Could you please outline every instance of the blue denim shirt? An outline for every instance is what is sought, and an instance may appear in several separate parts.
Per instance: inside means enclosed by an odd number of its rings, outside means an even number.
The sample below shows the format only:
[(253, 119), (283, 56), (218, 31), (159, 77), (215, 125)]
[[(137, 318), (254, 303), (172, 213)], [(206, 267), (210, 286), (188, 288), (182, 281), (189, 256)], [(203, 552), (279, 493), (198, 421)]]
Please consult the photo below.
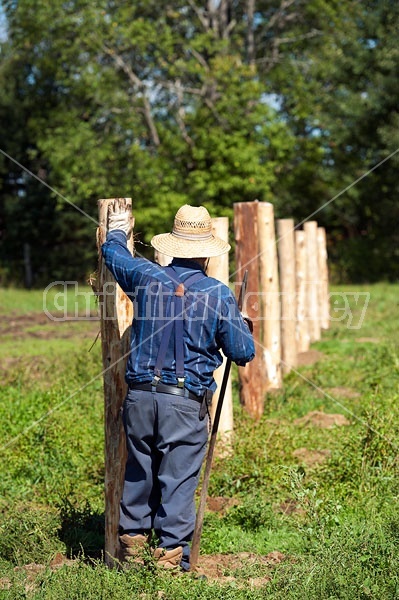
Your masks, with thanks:
[[(199, 396), (207, 389), (216, 390), (213, 372), (222, 362), (221, 349), (226, 357), (242, 367), (255, 357), (254, 341), (248, 327), (241, 315), (234, 295), (227, 286), (203, 273), (203, 278), (192, 284), (185, 294), (184, 323), (184, 349), (185, 387)], [(154, 368), (165, 324), (170, 320), (170, 305), (176, 286), (164, 268), (149, 260), (132, 256), (126, 245), (126, 234), (119, 229), (108, 233), (106, 242), (101, 246), (106, 265), (118, 283), (134, 304), (134, 315), (131, 333), (131, 346), (126, 369), (126, 380), (128, 384), (150, 382), (154, 374)], [(187, 259), (172, 259), (175, 278), (183, 282), (194, 273), (202, 272), (197, 262)], [(175, 370), (174, 343), (172, 335), (169, 345), (162, 373), (162, 382), (177, 385)]]

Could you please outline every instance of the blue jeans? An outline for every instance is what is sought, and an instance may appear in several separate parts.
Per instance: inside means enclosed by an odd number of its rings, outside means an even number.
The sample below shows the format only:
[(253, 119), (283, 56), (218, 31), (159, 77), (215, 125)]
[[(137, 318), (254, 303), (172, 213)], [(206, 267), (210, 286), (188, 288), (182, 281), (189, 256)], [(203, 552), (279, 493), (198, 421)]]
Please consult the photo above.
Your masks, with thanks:
[(196, 514), (194, 497), (207, 444), (209, 419), (199, 420), (200, 404), (194, 400), (179, 396), (140, 390), (129, 390), (123, 406), (123, 422), (125, 430), (128, 454), (120, 513), (120, 533), (145, 534), (153, 530), (158, 538), (160, 547), (172, 549), (182, 545), (183, 551), (182, 568), (189, 569), (189, 542), (193, 535)]

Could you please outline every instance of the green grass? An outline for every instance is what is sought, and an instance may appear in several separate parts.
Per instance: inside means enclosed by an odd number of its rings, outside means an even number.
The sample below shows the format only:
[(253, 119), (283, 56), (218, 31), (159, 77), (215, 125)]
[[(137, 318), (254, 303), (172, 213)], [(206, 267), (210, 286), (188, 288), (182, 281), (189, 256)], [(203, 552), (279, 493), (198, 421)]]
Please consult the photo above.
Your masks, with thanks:
[[(30, 598), (51, 600), (152, 598), (183, 599), (344, 599), (399, 599), (399, 486), (398, 469), (399, 411), (398, 286), (383, 284), (370, 286), (333, 288), (337, 292), (367, 291), (371, 295), (360, 328), (347, 327), (359, 322), (363, 309), (353, 296), (339, 301), (352, 311), (352, 320), (337, 320), (314, 347), (322, 353), (320, 360), (291, 372), (285, 379), (283, 391), (267, 396), (264, 415), (256, 424), (235, 401), (234, 453), (228, 458), (215, 457), (209, 494), (231, 498), (237, 503), (222, 514), (206, 512), (200, 552), (206, 554), (249, 552), (261, 557), (276, 549), (287, 557), (279, 565), (248, 564), (225, 570), (226, 579), (217, 583), (162, 575), (149, 571), (116, 571), (104, 567), (102, 553), (104, 531), (103, 498), (103, 404), (100, 349), (99, 341), (89, 353), (98, 323), (80, 322), (25, 326), (22, 337), (2, 336), (0, 346), (0, 459), (0, 599)], [(40, 293), (12, 290), (0, 290), (1, 314), (14, 313), (15, 305), (32, 315), (40, 310)], [(324, 429), (294, 422), (313, 410), (345, 415), (349, 425)], [(293, 455), (300, 448), (329, 451), (325, 461), (311, 467)], [(55, 570), (49, 564), (58, 552), (75, 559), (74, 563)], [(41, 563), (41, 572), (28, 576), (23, 564)], [(269, 578), (259, 589), (249, 582), (265, 575)], [(49, 338), (34, 337), (45, 328)]]
[(49, 284), (46, 288), (34, 290), (29, 290), (10, 288), (0, 288), (0, 314), (7, 315), (19, 315), (44, 311), (59, 318), (61, 313), (70, 315), (81, 314), (87, 310), (87, 315), (92, 311), (96, 311), (96, 298), (91, 288), (76, 282), (54, 282)]

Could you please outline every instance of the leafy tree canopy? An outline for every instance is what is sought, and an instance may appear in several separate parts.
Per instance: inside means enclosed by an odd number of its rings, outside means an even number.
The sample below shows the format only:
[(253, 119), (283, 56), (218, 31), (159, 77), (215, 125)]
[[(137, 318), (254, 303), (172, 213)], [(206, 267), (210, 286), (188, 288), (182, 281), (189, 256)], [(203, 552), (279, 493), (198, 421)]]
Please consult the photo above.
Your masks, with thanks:
[[(272, 200), (278, 216), (296, 217), (298, 222), (317, 210), (391, 151), (396, 141), (391, 129), (397, 126), (397, 51), (394, 38), (399, 8), (387, 0), (371, 2), (306, 0), (214, 0), (111, 2), (8, 0), (3, 2), (8, 24), (8, 39), (2, 46), (0, 107), (3, 150), (15, 160), (1, 157), (0, 249), (4, 275), (23, 276), (23, 242), (30, 245), (36, 283), (49, 277), (82, 279), (95, 265), (94, 232), (98, 197), (132, 196), (137, 230), (146, 243), (153, 234), (170, 227), (173, 215), (181, 203), (204, 204), (216, 215), (231, 215), (234, 201)], [(376, 273), (390, 275), (393, 254), (381, 249), (387, 222), (368, 194), (371, 188), (383, 194), (385, 211), (393, 208), (393, 161), (320, 211), (318, 220), (331, 231), (332, 253), (347, 278), (373, 278), (362, 271), (351, 240), (376, 239)], [(16, 160), (47, 184), (46, 188), (15, 163)], [(391, 265), (381, 273), (382, 256)], [(86, 219), (73, 205), (91, 217)]]

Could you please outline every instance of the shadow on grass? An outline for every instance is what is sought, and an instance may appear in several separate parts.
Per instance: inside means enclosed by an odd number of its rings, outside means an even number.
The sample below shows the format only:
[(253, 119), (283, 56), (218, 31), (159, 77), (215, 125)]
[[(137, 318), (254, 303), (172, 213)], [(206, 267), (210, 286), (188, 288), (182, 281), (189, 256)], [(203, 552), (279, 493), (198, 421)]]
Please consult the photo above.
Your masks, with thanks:
[(66, 554), (72, 558), (80, 557), (98, 559), (103, 556), (105, 529), (105, 520), (104, 513), (100, 513), (93, 511), (88, 502), (82, 507), (74, 506), (65, 498), (63, 503), (60, 507), (61, 525), (59, 535), (60, 539), (66, 546)]

